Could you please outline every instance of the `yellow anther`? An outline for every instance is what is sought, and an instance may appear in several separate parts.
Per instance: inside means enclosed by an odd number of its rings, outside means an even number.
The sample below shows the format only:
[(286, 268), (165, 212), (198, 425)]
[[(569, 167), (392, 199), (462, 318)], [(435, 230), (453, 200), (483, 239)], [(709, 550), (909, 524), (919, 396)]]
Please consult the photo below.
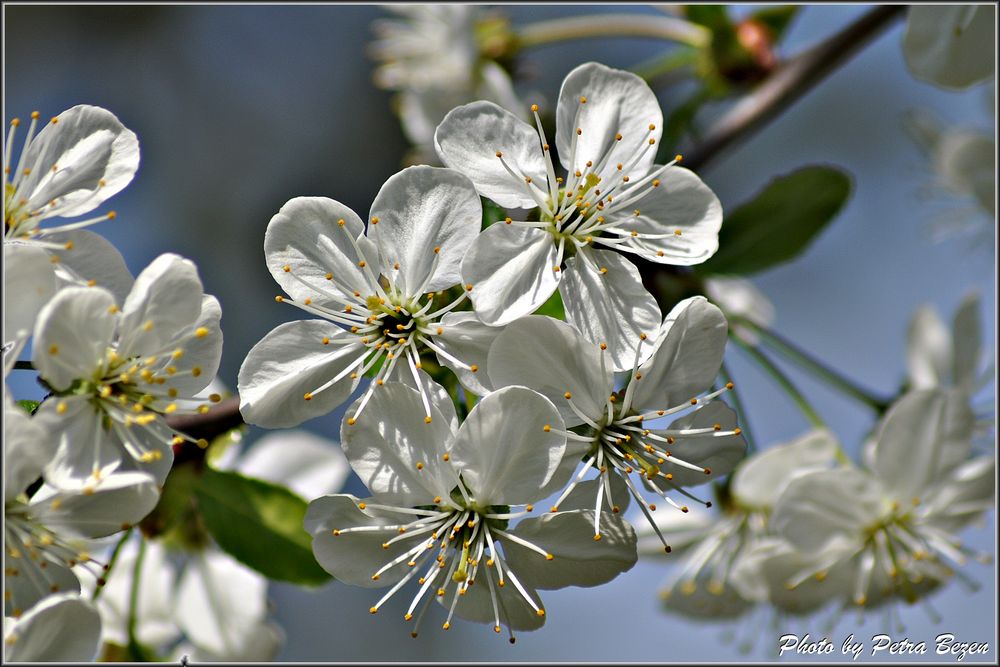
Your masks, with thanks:
[(290, 265), (287, 264), (283, 266), (283, 271), (287, 273), (291, 272), (291, 268)]
[(508, 217), (506, 217), (504, 221), (505, 223), (505, 224), (509, 225), (513, 223), (512, 218)]
[(471, 291), (473, 290), (473, 286), (472, 283), (467, 283), (465, 286), (466, 291)]
[(570, 400), (572, 397), (572, 396), (571, 392), (568, 391), (564, 393), (564, 397), (566, 400)]
[(340, 218), (342, 219), (338, 219), (337, 224), (342, 227), (346, 224), (344, 219)]
[(57, 413), (61, 415), (66, 413), (66, 412), (68, 408), (67, 404), (64, 402), (59, 402), (56, 407)]
[(59, 347), (54, 344), (49, 347), (49, 353), (54, 356), (59, 354)]
[[(373, 606), (373, 607), (370, 608), (370, 613), (372, 614), (376, 614), (378, 610), (378, 608)], [(376, 577), (373, 577), (373, 581), (375, 578)]]
[(530, 110), (534, 113), (538, 111), (539, 110), (539, 106), (537, 104), (533, 104), (530, 106)]
[(659, 179), (654, 179), (651, 184), (652, 184), (653, 187), (659, 187), (659, 186), (661, 182)]
[(376, 225), (380, 222), (380, 218), (376, 216), (372, 216), (370, 220), (371, 224)]
[(423, 463), (418, 461), (415, 467), (418, 469), (416, 470), (421, 470), (424, 468), (424, 464)]
[(543, 427), (543, 431), (547, 433), (551, 431), (551, 427), (549, 424), (545, 424)]
[(444, 453), (446, 454), (443, 454), (442, 459), (447, 462), (448, 461), (450, 460), (450, 456), (448, 453)]
[(603, 276), (604, 275), (608, 273), (608, 269), (605, 267), (600, 267), (600, 272)]
[(352, 417), (347, 419), (346, 422), (349, 426), (353, 426), (356, 422), (356, 419)]
[(332, 280), (333, 276), (333, 274), (328, 272), (328, 273), (325, 274), (325, 279), (328, 280)]
[(439, 254), (441, 250), (441, 247), (439, 246), (435, 246), (433, 250), (435, 254)]
[(303, 395), (304, 400), (308, 401), (312, 400), (313, 396), (311, 392), (307, 392)]
[(599, 541), (602, 539), (602, 535), (600, 534), (596, 534), (593, 536), (593, 540), (595, 541)]
[(151, 320), (149, 320), (144, 323), (142, 328), (146, 332), (147, 332), (151, 331), (154, 327), (154, 322)]
[(202, 369), (198, 366), (194, 366), (191, 370), (191, 373), (193, 377), (199, 377), (202, 373)]
[(503, 154), (501, 151), (497, 151), (496, 150), (495, 155), (497, 158), (502, 158)]
[(280, 303), (284, 302), (284, 297), (280, 295), (276, 295), (274, 299), (276, 302)]
[(424, 421), (427, 425), (428, 424), (432, 423), (432, 416), (428, 415), (426, 415)]
[(167, 414), (171, 414), (177, 410), (177, 405), (173, 403), (167, 405), (164, 409), (164, 413)]
[(546, 559), (547, 561), (551, 561), (554, 559), (554, 555), (550, 553), (546, 554)]

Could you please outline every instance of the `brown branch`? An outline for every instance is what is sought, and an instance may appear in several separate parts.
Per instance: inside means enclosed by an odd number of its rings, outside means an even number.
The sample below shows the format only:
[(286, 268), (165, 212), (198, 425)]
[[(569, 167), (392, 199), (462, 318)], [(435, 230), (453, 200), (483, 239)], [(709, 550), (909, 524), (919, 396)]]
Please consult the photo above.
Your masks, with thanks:
[(709, 130), (705, 139), (695, 149), (685, 153), (683, 166), (696, 170), (705, 166), (725, 149), (743, 140), (776, 118), (831, 73), (843, 64), (896, 19), (901, 17), (906, 7), (902, 5), (876, 7), (839, 32), (817, 45), (778, 66), (762, 83), (731, 107)]
[(232, 396), (213, 406), (204, 414), (177, 415), (166, 419), (168, 425), (173, 429), (184, 433), (195, 439), (203, 438), (210, 441), (214, 438), (244, 423), (239, 410), (239, 396)]

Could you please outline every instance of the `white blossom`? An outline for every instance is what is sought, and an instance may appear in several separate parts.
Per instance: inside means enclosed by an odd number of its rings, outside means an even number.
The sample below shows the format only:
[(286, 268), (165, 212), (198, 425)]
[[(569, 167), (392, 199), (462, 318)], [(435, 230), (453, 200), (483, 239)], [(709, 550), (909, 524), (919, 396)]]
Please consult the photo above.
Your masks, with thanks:
[(48, 597), (18, 619), (4, 617), (4, 661), (16, 662), (87, 662), (96, 658), (99, 644), (100, 630), (100, 616), (91, 604), (71, 594), (59, 594)]
[(955, 5), (916, 5), (908, 8), (906, 31), (903, 40), (903, 52), (910, 71), (916, 78), (946, 89), (962, 89), (992, 79), (995, 73), (996, 7), (989, 5)]
[[(731, 388), (731, 384), (708, 394), (721, 366), (728, 330), (720, 309), (699, 296), (680, 302), (663, 321), (652, 356), (640, 365), (637, 351), (629, 387), (616, 393), (613, 373), (606, 351), (584, 339), (568, 324), (543, 316), (528, 316), (508, 325), (492, 346), (489, 357), (490, 378), (495, 386), (522, 384), (542, 393), (557, 406), (566, 424), (575, 429), (566, 436), (583, 446), (586, 453), (580, 469), (553, 509), (559, 509), (591, 468), (599, 472), (598, 480), (585, 487), (593, 493), (594, 535), (601, 535), (599, 508), (605, 505), (614, 512), (625, 510), (631, 494), (653, 527), (655, 504), (646, 502), (632, 476), (634, 472), (643, 486), (683, 513), (689, 509), (666, 494), (671, 490), (693, 498), (683, 487), (703, 484), (729, 472), (744, 455), (745, 442), (736, 426), (735, 412), (714, 398)], [(650, 422), (688, 410), (694, 410), (664, 428), (651, 427)], [(612, 483), (623, 482), (617, 492)]]
[[(45, 468), (47, 478), (56, 482), (85, 479), (98, 481), (118, 467), (148, 471), (162, 484), (173, 458), (171, 446), (191, 439), (170, 429), (163, 416), (186, 411), (177, 405), (180, 400), (192, 398), (214, 378), (221, 356), (220, 306), (214, 296), (204, 295), (195, 264), (176, 255), (165, 253), (140, 273), (120, 308), (111, 292), (99, 287), (70, 287), (60, 290), (40, 312), (35, 330), (32, 362), (53, 394), (38, 408), (37, 421), (59, 445)], [(197, 410), (208, 410), (204, 403)]]
[(404, 617), (420, 619), (433, 598), (449, 609), (443, 627), (448, 630), (453, 616), (490, 624), (498, 634), (504, 624), (511, 630), (533, 630), (544, 624), (544, 609), (535, 589), (599, 585), (635, 564), (634, 533), (629, 526), (612, 515), (605, 516), (606, 539), (598, 545), (586, 529), (594, 517), (587, 511), (568, 512), (523, 520), (511, 529), (508, 523), (532, 512), (533, 504), (563, 486), (571, 473), (574, 448), (560, 434), (564, 425), (555, 407), (541, 395), (523, 387), (506, 387), (484, 397), (459, 427), (450, 400), (433, 402), (434, 420), (425, 422), (419, 393), (403, 384), (392, 384), (372, 399), (379, 418), (342, 426), (342, 445), (352, 466), (374, 495), (364, 501), (349, 495), (326, 496), (311, 502), (305, 526), (313, 536), (313, 549), (319, 563), (341, 582), (368, 587), (392, 586), (370, 610), (373, 614), (402, 587), (415, 579), (419, 588)]
[(445, 164), (470, 176), (479, 193), (508, 208), (539, 209), (540, 220), (512, 219), (490, 226), (476, 240), (462, 264), (462, 280), (474, 286), (470, 294), (479, 317), (488, 324), (506, 324), (537, 309), (559, 287), (569, 320), (595, 342), (608, 343), (616, 370), (628, 368), (640, 331), (654, 329), (661, 316), (654, 300), (643, 288), (636, 266), (611, 250), (632, 253), (658, 263), (690, 265), (705, 261), (716, 251), (722, 214), (718, 199), (695, 174), (676, 165), (678, 158), (664, 166), (653, 165), (662, 129), (662, 113), (653, 91), (636, 75), (589, 62), (574, 69), (564, 80), (558, 101), (555, 144), (566, 178), (556, 177), (550, 146), (534, 104), (535, 128), (495, 104), (479, 101), (452, 110), (437, 129), (434, 145)]
[(421, 370), (420, 353), (432, 352), (467, 385), (481, 389), (477, 376), (496, 330), (481, 323), (472, 313), (450, 313), (467, 298), (465, 293), (444, 306), (432, 296), (459, 283), (458, 264), (479, 232), (482, 212), (479, 197), (466, 177), (453, 170), (421, 166), (403, 170), (386, 181), (372, 205), (367, 234), (360, 218), (351, 209), (331, 199), (299, 197), (288, 202), (269, 223), (264, 243), (268, 269), (290, 298), (276, 297), (322, 319), (287, 322), (270, 332), (249, 353), (240, 370), (238, 381), (242, 416), (250, 423), (268, 427), (287, 427), (324, 414), (343, 403), (361, 383), (366, 373), (381, 363), (372, 382), (348, 419), (356, 421), (380, 386), (390, 380), (408, 381), (419, 387), (428, 420), (432, 380)]

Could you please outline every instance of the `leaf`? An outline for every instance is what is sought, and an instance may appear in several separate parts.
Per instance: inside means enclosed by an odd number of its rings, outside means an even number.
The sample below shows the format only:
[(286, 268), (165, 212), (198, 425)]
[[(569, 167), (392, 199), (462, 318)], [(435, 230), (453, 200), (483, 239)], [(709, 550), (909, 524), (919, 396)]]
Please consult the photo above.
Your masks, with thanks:
[(16, 403), (18, 406), (30, 415), (34, 414), (35, 411), (40, 403), (41, 402), (30, 400), (17, 400)]
[(485, 229), (494, 223), (504, 219), (506, 215), (505, 209), (486, 197), (481, 197), (482, 208), (483, 212), (482, 225), (481, 229)]
[(698, 274), (748, 274), (763, 270), (793, 259), (803, 252), (820, 232), (833, 220), (848, 199), (851, 189), (851, 180), (847, 171), (827, 166), (809, 166), (773, 180), (751, 201), (742, 205), (726, 217), (719, 234), (720, 248), (716, 254), (696, 269)]
[(684, 12), (687, 19), (695, 23), (708, 27), (714, 31), (721, 30), (731, 27), (731, 25), (725, 5), (688, 5), (684, 7)]
[(751, 14), (749, 18), (757, 21), (767, 26), (771, 33), (772, 39), (774, 43), (780, 42), (791, 22), (797, 14), (801, 6), (793, 5), (782, 5), (778, 6), (768, 6)]
[(565, 321), (565, 312), (560, 293), (556, 290), (549, 299), (540, 306), (533, 314), (538, 315), (544, 315)]
[(320, 585), (332, 577), (317, 564), (311, 549), (311, 538), (303, 526), (307, 505), (306, 501), (284, 487), (228, 471), (221, 471), (205, 468), (201, 483), (194, 489), (199, 509), (208, 529), (221, 548), (241, 562), (269, 578), (304, 585)]

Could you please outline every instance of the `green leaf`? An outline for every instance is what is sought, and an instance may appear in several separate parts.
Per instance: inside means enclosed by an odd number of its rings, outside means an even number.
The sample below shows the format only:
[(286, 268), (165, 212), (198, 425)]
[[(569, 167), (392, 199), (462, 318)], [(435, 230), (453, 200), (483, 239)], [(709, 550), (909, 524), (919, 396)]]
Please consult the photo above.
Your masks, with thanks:
[(308, 504), (302, 498), (283, 487), (227, 471), (218, 471), (206, 467), (201, 484), (194, 489), (199, 509), (208, 529), (221, 548), (241, 562), (269, 578), (304, 585), (319, 585), (332, 578), (315, 560), (311, 547), (311, 537), (302, 526)]
[(565, 312), (560, 293), (556, 290), (549, 299), (540, 306), (533, 314), (538, 315), (544, 315), (565, 321)]
[(694, 119), (701, 106), (711, 99), (711, 93), (704, 87), (698, 89), (695, 93), (682, 103), (668, 116), (663, 138), (661, 141), (663, 156), (658, 155), (658, 164), (662, 164), (671, 160), (676, 153), (676, 147), (688, 131), (695, 132)]
[(791, 22), (797, 14), (801, 6), (795, 5), (781, 5), (779, 6), (769, 6), (750, 14), (750, 18), (766, 25), (772, 34), (772, 38), (774, 43), (780, 42)]
[(714, 31), (731, 27), (731, 25), (725, 5), (688, 5), (683, 7), (687, 19), (695, 23), (708, 27)]
[(16, 403), (17, 405), (30, 415), (34, 413), (40, 403), (41, 402), (30, 400), (17, 400)]
[(481, 197), (483, 215), (481, 228), (484, 230), (495, 222), (502, 220), (506, 217), (506, 213), (505, 209), (486, 197)]
[(713, 257), (695, 269), (699, 274), (748, 274), (763, 270), (793, 259), (804, 251), (818, 234), (833, 220), (848, 199), (851, 189), (851, 179), (846, 171), (828, 166), (809, 166), (773, 180), (751, 201), (744, 204), (726, 216), (719, 235), (719, 250)]

